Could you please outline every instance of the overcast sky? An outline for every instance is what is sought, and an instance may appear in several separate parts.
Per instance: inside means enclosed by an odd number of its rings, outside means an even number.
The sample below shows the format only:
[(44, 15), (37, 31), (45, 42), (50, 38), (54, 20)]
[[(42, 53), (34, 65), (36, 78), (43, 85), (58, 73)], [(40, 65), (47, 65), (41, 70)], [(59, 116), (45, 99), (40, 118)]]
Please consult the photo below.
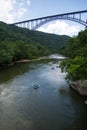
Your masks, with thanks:
[[(59, 14), (70, 12), (83, 10), (87, 10), (87, 0), (0, 0), (0, 21), (3, 21), (7, 23), (12, 23), (27, 20), (31, 19), (36, 18), (47, 16)], [(63, 34), (72, 36), (77, 34), (79, 31), (84, 29), (85, 28), (81, 25), (74, 22), (73, 22), (66, 20), (57, 20), (53, 22), (49, 22), (49, 24), (45, 24), (45, 25), (40, 27), (38, 30), (51, 33), (58, 34), (62, 35)]]

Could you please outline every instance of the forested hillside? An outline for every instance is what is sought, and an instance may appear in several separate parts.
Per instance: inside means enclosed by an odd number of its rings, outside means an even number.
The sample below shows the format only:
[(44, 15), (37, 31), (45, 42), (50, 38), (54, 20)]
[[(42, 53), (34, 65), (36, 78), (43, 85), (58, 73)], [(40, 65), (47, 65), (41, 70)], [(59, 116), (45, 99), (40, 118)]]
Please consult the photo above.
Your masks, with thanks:
[(70, 58), (69, 59), (62, 62), (61, 63), (61, 68), (66, 71), (68, 72), (67, 77), (68, 78), (76, 80), (81, 79), (87, 79), (87, 29), (84, 31), (79, 32), (78, 36), (76, 37), (70, 38), (66, 47), (66, 48), (61, 50), (61, 53), (66, 56)]
[(18, 60), (27, 59), (34, 59), (38, 57), (45, 56), (52, 53), (58, 52), (62, 47), (66, 46), (67, 39), (70, 37), (63, 35), (65, 36), (60, 36), (52, 34), (44, 33), (37, 31), (32, 31), (28, 29), (25, 28), (21, 28), (14, 25), (9, 25), (5, 23), (1, 22), (0, 23), (0, 66), (6, 65)]

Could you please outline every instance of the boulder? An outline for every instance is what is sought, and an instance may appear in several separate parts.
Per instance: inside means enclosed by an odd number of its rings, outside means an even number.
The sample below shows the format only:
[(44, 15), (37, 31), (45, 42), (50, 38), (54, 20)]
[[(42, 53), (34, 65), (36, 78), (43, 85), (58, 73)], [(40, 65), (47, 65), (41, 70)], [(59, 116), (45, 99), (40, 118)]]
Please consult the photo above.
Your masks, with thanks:
[(81, 95), (83, 96), (87, 96), (87, 80), (77, 80), (79, 81), (71, 82), (70, 85), (71, 89), (72, 88), (76, 91)]
[(84, 102), (87, 106), (87, 100), (86, 100)]

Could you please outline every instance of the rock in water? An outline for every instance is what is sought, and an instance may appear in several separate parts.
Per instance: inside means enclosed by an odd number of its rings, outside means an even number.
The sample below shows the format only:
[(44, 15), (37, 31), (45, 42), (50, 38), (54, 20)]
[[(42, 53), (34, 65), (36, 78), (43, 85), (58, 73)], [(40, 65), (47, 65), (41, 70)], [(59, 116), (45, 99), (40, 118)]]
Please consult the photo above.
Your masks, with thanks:
[(70, 83), (70, 87), (77, 91), (80, 95), (85, 96), (87, 96), (87, 80), (77, 80), (79, 81), (72, 82)]

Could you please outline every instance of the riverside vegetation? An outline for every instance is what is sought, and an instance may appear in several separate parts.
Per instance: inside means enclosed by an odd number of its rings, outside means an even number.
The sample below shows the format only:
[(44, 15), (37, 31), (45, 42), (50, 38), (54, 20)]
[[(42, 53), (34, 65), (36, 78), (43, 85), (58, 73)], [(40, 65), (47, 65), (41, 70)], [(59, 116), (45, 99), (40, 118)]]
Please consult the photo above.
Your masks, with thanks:
[(28, 59), (29, 60), (35, 59), (40, 57), (49, 55), (49, 54), (58, 52), (62, 47), (66, 46), (66, 42), (69, 37), (64, 35), (62, 36), (57, 35), (53, 34), (44, 33), (37, 31), (30, 30), (25, 28), (21, 28), (14, 25), (10, 25), (2, 22), (0, 22), (0, 67), (7, 66), (12, 64), (16, 61)]
[(84, 79), (82, 80), (87, 79), (87, 29), (84, 31), (79, 32), (78, 36), (74, 37), (69, 39), (67, 45), (64, 49), (61, 50), (61, 53), (67, 57), (69, 57), (68, 59), (63, 61), (62, 63), (61, 61), (61, 68), (66, 71), (68, 72), (67, 75), (66, 79), (67, 78), (75, 80)]
[[(74, 81), (70, 83), (70, 87), (71, 87), (81, 95), (83, 96), (87, 96), (87, 28), (86, 30), (79, 32), (78, 36), (74, 37), (69, 39), (67, 46), (61, 50), (61, 53), (68, 57), (68, 59), (63, 61), (62, 60), (60, 67), (61, 65), (62, 70), (68, 72), (66, 78), (72, 80), (70, 81)], [(87, 104), (87, 101), (85, 101), (85, 104)]]

